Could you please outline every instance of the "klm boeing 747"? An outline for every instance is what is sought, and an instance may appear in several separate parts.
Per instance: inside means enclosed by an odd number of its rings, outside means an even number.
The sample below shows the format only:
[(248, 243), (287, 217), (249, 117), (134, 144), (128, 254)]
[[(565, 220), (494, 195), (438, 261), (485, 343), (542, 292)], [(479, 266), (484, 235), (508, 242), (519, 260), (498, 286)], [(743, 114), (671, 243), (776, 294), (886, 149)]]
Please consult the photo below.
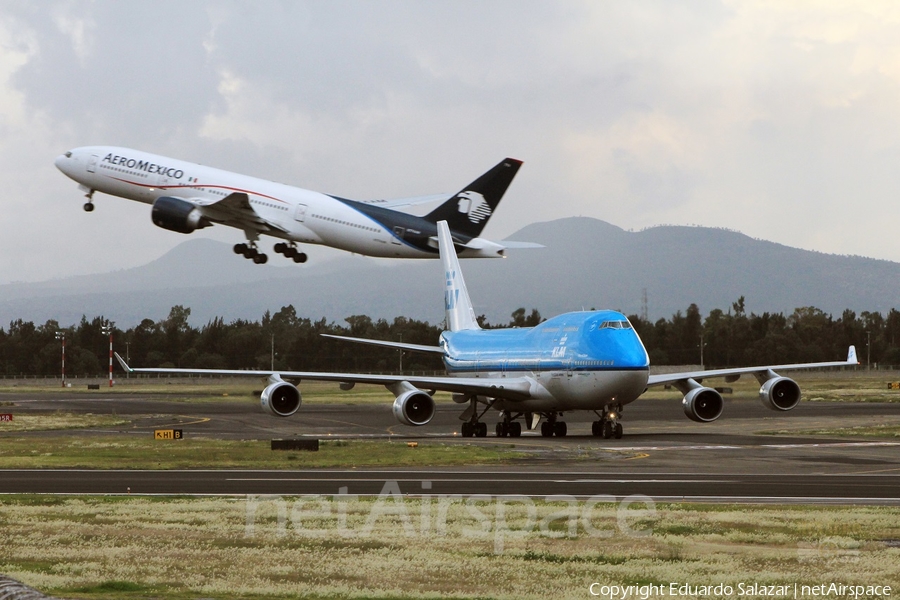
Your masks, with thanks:
[(621, 438), (623, 431), (619, 418), (625, 406), (638, 399), (649, 387), (671, 384), (684, 394), (683, 407), (686, 417), (699, 422), (715, 421), (723, 412), (723, 398), (715, 389), (701, 385), (704, 378), (723, 377), (732, 382), (743, 375), (753, 375), (760, 383), (760, 399), (767, 408), (776, 411), (792, 410), (800, 401), (801, 391), (796, 382), (775, 372), (787, 370), (857, 365), (855, 348), (851, 346), (846, 361), (726, 369), (656, 375), (649, 375), (649, 358), (640, 338), (624, 314), (611, 310), (569, 312), (530, 328), (483, 330), (479, 327), (458, 260), (455, 244), (446, 221), (437, 222), (439, 252), (444, 270), (446, 323), (449, 329), (441, 334), (438, 347), (345, 337), (339, 339), (406, 350), (441, 354), (449, 376), (431, 377), (287, 371), (262, 371), (175, 369), (132, 369), (116, 354), (124, 370), (135, 373), (204, 374), (268, 377), (268, 384), (261, 396), (262, 407), (275, 416), (288, 417), (298, 412), (302, 395), (294, 383), (304, 379), (339, 382), (345, 390), (358, 383), (385, 385), (395, 396), (393, 414), (404, 425), (421, 426), (430, 422), (435, 413), (434, 391), (450, 391), (454, 401), (467, 406), (460, 416), (462, 436), (486, 436), (487, 424), (481, 419), (491, 410), (499, 414), (495, 429), (497, 436), (521, 436), (523, 420), (528, 429), (540, 428), (542, 436), (564, 436), (568, 433), (563, 413), (580, 410), (596, 413), (591, 433), (597, 436)]
[[(307, 262), (307, 255), (298, 248), (298, 244), (320, 244), (368, 256), (399, 258), (437, 258), (436, 221), (447, 220), (462, 258), (486, 258), (503, 257), (507, 248), (541, 247), (527, 242), (494, 242), (479, 237), (521, 165), (521, 161), (507, 158), (457, 193), (392, 200), (355, 201), (126, 148), (103, 146), (74, 148), (56, 158), (55, 164), (65, 175), (77, 182), (86, 195), (85, 211), (94, 211), (93, 196), (98, 192), (150, 204), (152, 222), (161, 228), (185, 234), (218, 223), (242, 230), (248, 242), (234, 245), (234, 252), (258, 264), (266, 263), (269, 257), (256, 246), (261, 236), (266, 235), (284, 240), (274, 244), (274, 250), (297, 263)], [(434, 202), (442, 203), (423, 218), (395, 209)]]

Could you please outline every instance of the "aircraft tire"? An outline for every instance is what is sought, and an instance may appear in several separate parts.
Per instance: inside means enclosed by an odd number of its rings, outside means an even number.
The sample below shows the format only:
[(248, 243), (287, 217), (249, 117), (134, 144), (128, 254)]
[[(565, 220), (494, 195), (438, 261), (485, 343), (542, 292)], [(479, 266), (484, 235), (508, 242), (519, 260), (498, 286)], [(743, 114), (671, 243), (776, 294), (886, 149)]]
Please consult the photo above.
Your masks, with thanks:
[(599, 437), (602, 433), (602, 421), (594, 421), (592, 424), (592, 436)]
[(541, 433), (542, 437), (551, 437), (553, 434), (553, 424), (549, 422), (545, 421), (546, 422), (541, 423)]
[(83, 205), (83, 207), (84, 211), (88, 212), (92, 212), (94, 210), (94, 206), (92, 202), (88, 202)]
[(487, 437), (487, 424), (482, 422), (476, 423), (476, 431), (475, 433), (477, 437)]
[(614, 424), (610, 421), (604, 421), (602, 427), (602, 437), (605, 439), (609, 439), (613, 437), (614, 431)]
[(304, 263), (306, 262), (308, 258), (306, 254), (302, 252), (294, 256), (294, 261), (298, 263)]
[(268, 258), (267, 254), (261, 253), (257, 253), (253, 258), (253, 262), (256, 264), (264, 264), (267, 262)]
[(472, 424), (468, 422), (464, 422), (461, 427), (461, 433), (462, 437), (472, 437), (473, 433), (473, 429)]
[(501, 421), (496, 424), (495, 431), (497, 437), (506, 437), (507, 433), (506, 427), (504, 422)]
[(274, 245), (273, 250), (277, 253), (286, 254), (287, 245), (283, 242), (279, 242)]
[(623, 428), (621, 424), (616, 422), (615, 426), (614, 435), (615, 439), (621, 439), (623, 435)]
[(239, 254), (243, 255), (246, 251), (248, 247), (247, 246), (247, 245), (243, 243), (239, 243), (234, 245), (233, 250), (235, 254)]
[(565, 422), (559, 421), (553, 425), (553, 434), (559, 437), (565, 437), (567, 434), (567, 426)]
[(522, 430), (522, 424), (518, 422), (510, 422), (508, 429), (508, 433), (510, 437), (520, 437)]

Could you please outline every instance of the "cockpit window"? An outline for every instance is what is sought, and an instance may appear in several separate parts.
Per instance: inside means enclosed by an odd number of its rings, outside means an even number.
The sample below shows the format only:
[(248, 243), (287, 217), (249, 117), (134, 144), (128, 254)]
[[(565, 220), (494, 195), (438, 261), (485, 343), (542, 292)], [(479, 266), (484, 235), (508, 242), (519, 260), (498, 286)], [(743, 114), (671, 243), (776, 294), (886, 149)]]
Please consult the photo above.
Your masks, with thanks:
[(611, 329), (631, 329), (632, 327), (629, 321), (625, 320), (614, 320), (606, 321), (601, 324), (600, 329), (608, 328)]
[(66, 158), (71, 158), (72, 154), (72, 152), (71, 151), (67, 151), (65, 154)]

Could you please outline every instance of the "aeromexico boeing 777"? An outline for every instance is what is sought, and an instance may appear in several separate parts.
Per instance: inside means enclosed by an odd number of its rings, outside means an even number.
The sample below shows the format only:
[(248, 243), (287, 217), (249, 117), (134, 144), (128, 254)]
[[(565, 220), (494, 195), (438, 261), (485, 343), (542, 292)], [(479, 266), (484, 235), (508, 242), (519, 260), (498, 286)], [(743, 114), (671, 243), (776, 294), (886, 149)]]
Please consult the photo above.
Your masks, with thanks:
[(132, 369), (116, 354), (125, 371), (155, 373), (246, 375), (268, 377), (268, 385), (261, 394), (261, 406), (273, 415), (287, 417), (296, 413), (301, 406), (301, 393), (293, 383), (303, 379), (340, 382), (345, 390), (356, 384), (383, 384), (396, 396), (392, 411), (401, 424), (426, 425), (435, 415), (434, 390), (450, 391), (455, 402), (468, 405), (460, 416), (462, 436), (486, 436), (487, 426), (481, 418), (492, 409), (500, 414), (496, 427), (497, 436), (521, 436), (523, 419), (528, 429), (535, 429), (540, 421), (542, 436), (566, 436), (565, 412), (581, 410), (594, 412), (598, 418), (593, 424), (592, 433), (606, 438), (623, 436), (619, 418), (625, 406), (639, 398), (651, 386), (671, 384), (684, 394), (683, 407), (688, 418), (700, 422), (714, 421), (723, 413), (724, 401), (717, 390), (702, 385), (702, 380), (720, 376), (731, 382), (746, 374), (754, 376), (761, 384), (759, 396), (765, 407), (778, 412), (793, 409), (800, 401), (801, 390), (794, 380), (776, 374), (776, 370), (857, 365), (855, 348), (851, 346), (846, 361), (724, 369), (650, 376), (648, 355), (637, 333), (623, 314), (608, 310), (573, 312), (554, 317), (534, 327), (493, 330), (479, 329), (446, 221), (437, 223), (440, 255), (444, 272), (446, 321), (449, 330), (442, 333), (437, 347), (354, 338), (341, 339), (407, 350), (440, 353), (450, 376), (432, 377), (313, 372), (175, 369)]
[[(503, 257), (507, 248), (536, 247), (540, 245), (521, 242), (494, 242), (479, 237), (522, 163), (508, 157), (457, 193), (393, 200), (355, 201), (131, 149), (107, 146), (92, 146), (72, 149), (56, 158), (55, 165), (66, 175), (80, 184), (87, 197), (84, 210), (93, 211), (93, 193), (99, 192), (150, 204), (152, 223), (165, 229), (186, 234), (217, 223), (243, 230), (248, 242), (234, 245), (234, 252), (261, 265), (269, 259), (257, 246), (260, 236), (267, 235), (283, 240), (274, 245), (275, 251), (301, 264), (308, 259), (296, 244), (320, 244), (368, 256), (400, 258), (437, 258), (436, 221), (446, 219), (463, 258)], [(395, 209), (425, 203), (442, 202), (423, 218)]]

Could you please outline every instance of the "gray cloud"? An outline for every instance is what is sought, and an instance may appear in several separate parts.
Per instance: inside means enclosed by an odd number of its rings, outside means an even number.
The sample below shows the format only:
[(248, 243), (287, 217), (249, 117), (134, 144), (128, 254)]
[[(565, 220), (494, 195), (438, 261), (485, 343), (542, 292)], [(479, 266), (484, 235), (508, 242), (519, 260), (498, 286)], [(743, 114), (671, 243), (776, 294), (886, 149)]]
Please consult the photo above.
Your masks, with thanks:
[[(7, 191), (0, 217), (0, 281), (39, 279), (127, 267), (153, 258), (185, 238), (150, 225), (147, 206), (103, 197), (92, 215), (82, 214), (76, 187), (53, 168), (53, 157), (69, 147), (90, 144), (126, 145), (350, 197), (392, 197), (455, 190), (506, 155), (524, 159), (525, 165), (485, 234), (500, 238), (533, 221), (575, 215), (594, 216), (624, 227), (693, 223), (734, 228), (755, 236), (810, 249), (900, 260), (900, 244), (892, 234), (872, 234), (872, 220), (888, 221), (897, 211), (900, 72), (900, 25), (888, 3), (834, 4), (824, 7), (723, 1), (693, 3), (647, 2), (123, 2), (103, 1), (0, 2), (0, 169)], [(233, 242), (241, 233), (216, 227), (199, 234)]]

